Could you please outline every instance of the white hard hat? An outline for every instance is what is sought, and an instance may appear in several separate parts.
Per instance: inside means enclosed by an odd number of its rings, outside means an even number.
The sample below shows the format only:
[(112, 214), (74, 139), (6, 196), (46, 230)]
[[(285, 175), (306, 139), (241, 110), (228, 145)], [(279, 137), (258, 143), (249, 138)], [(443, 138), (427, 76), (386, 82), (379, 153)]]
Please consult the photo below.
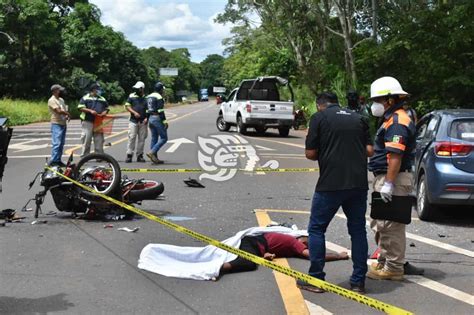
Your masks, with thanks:
[(141, 81), (137, 81), (135, 85), (132, 87), (136, 89), (145, 88), (145, 84)]
[(408, 93), (403, 90), (398, 80), (392, 77), (386, 76), (378, 79), (374, 81), (371, 85), (371, 93), (370, 98), (372, 99), (378, 97), (390, 95), (408, 95)]

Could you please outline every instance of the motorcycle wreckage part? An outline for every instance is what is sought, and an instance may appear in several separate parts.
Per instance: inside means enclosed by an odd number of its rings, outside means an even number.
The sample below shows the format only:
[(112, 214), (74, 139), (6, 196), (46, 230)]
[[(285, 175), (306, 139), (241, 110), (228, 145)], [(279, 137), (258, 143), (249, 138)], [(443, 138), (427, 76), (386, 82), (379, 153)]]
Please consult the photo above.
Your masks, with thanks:
[[(76, 166), (73, 172), (73, 178), (98, 192), (107, 195), (113, 194), (119, 190), (121, 181), (121, 170), (117, 161), (110, 155), (103, 153), (92, 153), (82, 158)], [(99, 163), (103, 165), (96, 165)]]

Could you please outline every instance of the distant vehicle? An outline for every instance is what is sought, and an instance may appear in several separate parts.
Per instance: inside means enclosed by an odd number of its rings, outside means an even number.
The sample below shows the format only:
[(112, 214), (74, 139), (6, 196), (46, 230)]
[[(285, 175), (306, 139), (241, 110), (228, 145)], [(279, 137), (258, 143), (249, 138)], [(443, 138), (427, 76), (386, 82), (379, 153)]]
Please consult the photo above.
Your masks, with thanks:
[(474, 110), (467, 109), (461, 110), (452, 109), (435, 111), (424, 116), (417, 124), (417, 137), (415, 167), (415, 183), (417, 190), (417, 211), (421, 220), (432, 220), (436, 218), (437, 208), (443, 205), (463, 205), (474, 206)]
[(198, 100), (201, 101), (207, 101), (209, 100), (208, 91), (207, 89), (200, 89), (199, 91)]
[[(220, 108), (216, 124), (219, 131), (228, 131), (231, 126), (236, 126), (239, 133), (246, 134), (248, 128), (254, 128), (260, 134), (264, 134), (268, 128), (277, 128), (281, 137), (287, 137), (294, 120), (293, 109), (293, 93), (291, 87), (286, 79), (279, 77), (259, 77), (259, 78), (248, 80), (243, 80), (238, 88), (234, 89), (228, 96), (220, 99)], [(288, 101), (282, 101), (280, 95), (280, 89), (287, 86), (292, 98)]]

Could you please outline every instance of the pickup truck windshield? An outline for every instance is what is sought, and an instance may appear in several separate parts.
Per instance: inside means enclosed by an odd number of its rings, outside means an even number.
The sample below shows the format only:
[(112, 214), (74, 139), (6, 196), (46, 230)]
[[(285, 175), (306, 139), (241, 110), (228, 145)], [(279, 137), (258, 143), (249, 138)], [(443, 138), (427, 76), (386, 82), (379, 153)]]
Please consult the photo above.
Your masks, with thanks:
[(280, 101), (280, 96), (277, 83), (275, 79), (269, 79), (260, 81), (248, 80), (243, 81), (239, 89), (237, 96), (237, 100), (259, 100)]

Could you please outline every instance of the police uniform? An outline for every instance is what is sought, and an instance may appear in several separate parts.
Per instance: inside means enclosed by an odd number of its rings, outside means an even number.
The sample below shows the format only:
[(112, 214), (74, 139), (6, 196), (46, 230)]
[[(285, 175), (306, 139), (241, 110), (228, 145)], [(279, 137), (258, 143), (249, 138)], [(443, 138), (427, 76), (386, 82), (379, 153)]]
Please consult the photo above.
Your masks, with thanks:
[[(94, 130), (94, 124), (96, 117), (90, 113), (82, 112), (80, 116), (82, 122), (82, 126), (81, 143), (83, 144), (81, 157), (82, 156), (89, 154), (92, 140), (92, 137), (94, 140), (94, 148), (95, 152), (99, 153), (103, 153), (104, 136), (102, 132)], [(84, 96), (81, 99), (78, 106), (78, 110), (85, 108), (93, 110), (100, 114), (104, 112), (108, 112), (108, 104), (105, 98), (101, 96), (94, 96), (89, 93)]]
[(128, 138), (127, 151), (126, 155), (133, 155), (136, 146), (136, 157), (142, 156), (144, 152), (144, 148), (145, 140), (147, 137), (147, 125), (144, 123), (148, 116), (147, 111), (147, 99), (145, 96), (141, 96), (136, 93), (131, 93), (126, 101), (125, 106), (129, 106), (136, 112), (141, 116), (137, 118), (130, 112)]
[(168, 139), (166, 126), (167, 122), (165, 114), (164, 105), (164, 100), (161, 94), (154, 92), (147, 96), (147, 113), (149, 116), (149, 126), (151, 134), (151, 154), (156, 155), (162, 146), (166, 143)]
[[(384, 113), (384, 120), (377, 132), (375, 140), (374, 155), (370, 160), (368, 169), (374, 173), (374, 191), (380, 191), (384, 184), (391, 153), (403, 155), (400, 170), (393, 184), (394, 186), (393, 195), (400, 196), (407, 196), (412, 192), (413, 186), (413, 175), (411, 172), (414, 157), (413, 154), (416, 143), (415, 134), (415, 125), (411, 119), (403, 108), (403, 103), (394, 106)], [(395, 272), (403, 272), (403, 266), (405, 262), (406, 237), (405, 232), (405, 224), (384, 220), (371, 220), (371, 227), (375, 234), (375, 240), (381, 250), (378, 260), (379, 264), (383, 265), (386, 271)]]

